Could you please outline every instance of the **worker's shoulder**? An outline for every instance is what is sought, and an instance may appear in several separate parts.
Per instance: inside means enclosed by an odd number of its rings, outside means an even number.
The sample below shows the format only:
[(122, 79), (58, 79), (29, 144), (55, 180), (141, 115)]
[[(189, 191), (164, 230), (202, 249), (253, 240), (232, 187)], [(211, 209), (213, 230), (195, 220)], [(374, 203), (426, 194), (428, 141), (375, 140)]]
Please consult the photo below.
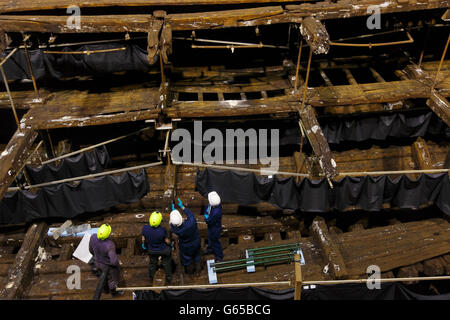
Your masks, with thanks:
[(150, 225), (144, 225), (142, 229), (142, 234), (147, 233), (151, 231), (151, 229)]

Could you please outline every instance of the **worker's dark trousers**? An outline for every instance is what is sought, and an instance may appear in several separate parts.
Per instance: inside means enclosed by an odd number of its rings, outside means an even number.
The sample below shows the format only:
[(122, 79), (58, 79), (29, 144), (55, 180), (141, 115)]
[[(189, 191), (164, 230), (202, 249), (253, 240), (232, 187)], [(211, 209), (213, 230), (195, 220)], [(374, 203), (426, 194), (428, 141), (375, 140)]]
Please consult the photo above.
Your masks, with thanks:
[(215, 257), (216, 260), (221, 261), (222, 261), (223, 257), (223, 253), (221, 244), (220, 239), (220, 233), (218, 236), (216, 233), (210, 234), (212, 233), (208, 233), (208, 242), (207, 253), (213, 253)]
[(153, 251), (149, 250), (149, 256), (150, 260), (149, 267), (149, 276), (151, 281), (153, 281), (153, 278), (158, 266), (158, 259), (160, 255), (162, 258), (162, 264), (164, 269), (166, 281), (166, 285), (171, 283), (172, 278), (171, 261), (171, 249), (170, 247), (163, 251)]

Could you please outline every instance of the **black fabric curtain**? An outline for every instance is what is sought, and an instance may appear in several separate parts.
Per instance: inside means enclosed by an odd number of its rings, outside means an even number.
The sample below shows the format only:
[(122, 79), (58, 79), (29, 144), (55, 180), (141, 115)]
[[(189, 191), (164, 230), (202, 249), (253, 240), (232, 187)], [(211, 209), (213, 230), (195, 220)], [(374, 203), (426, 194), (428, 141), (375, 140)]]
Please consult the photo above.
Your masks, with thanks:
[[(432, 295), (423, 295), (415, 293), (408, 289), (402, 283), (382, 283), (380, 289), (369, 290), (365, 284), (345, 284), (328, 286), (318, 285), (313, 289), (302, 289), (301, 296), (301, 300), (450, 300), (450, 294)], [(159, 294), (152, 291), (134, 291), (134, 300), (201, 300), (205, 301), (220, 300), (271, 300), (275, 301), (286, 300), (293, 300), (294, 296), (294, 289), (278, 290), (272, 290), (250, 287), (242, 288), (225, 288), (203, 289), (177, 290), (163, 290)]]
[(328, 143), (335, 144), (345, 141), (353, 141), (358, 142), (372, 139), (375, 140), (385, 140), (390, 137), (399, 138), (422, 137), (427, 134), (434, 135), (444, 135), (450, 139), (450, 128), (437, 116), (432, 111), (420, 114), (397, 113), (388, 115), (372, 116), (367, 116), (359, 118), (347, 119), (334, 118), (329, 120), (320, 120), (322, 129)]
[[(30, 58), (34, 75), (38, 79), (48, 78), (59, 79), (65, 77), (102, 74), (107, 74), (115, 72), (149, 72), (151, 65), (148, 63), (146, 50), (135, 44), (107, 43), (109, 44), (96, 44), (58, 48), (51, 48), (47, 51), (77, 51), (114, 49), (119, 48), (126, 47), (126, 50), (101, 53), (96, 53), (88, 55), (82, 54), (52, 54), (44, 53), (42, 49), (29, 50)], [(14, 80), (31, 79), (27, 64), (25, 51), (22, 49), (16, 52), (3, 66), (8, 80)], [(9, 51), (5, 51), (4, 55), (8, 55)]]
[(93, 212), (109, 208), (118, 204), (123, 204), (137, 202), (149, 192), (150, 188), (146, 172), (143, 168), (138, 174), (129, 172), (116, 176), (110, 175), (82, 181), (76, 184), (63, 183), (53, 186), (49, 186), (41, 188), (35, 193), (27, 190), (22, 190), (6, 194), (0, 202), (0, 224), (13, 224), (27, 222), (35, 219), (48, 218), (71, 218), (77, 215), (88, 212)]
[(327, 212), (332, 209), (340, 211), (353, 206), (357, 206), (366, 211), (381, 211), (383, 203), (389, 203), (394, 207), (416, 209), (423, 205), (433, 201), (445, 214), (450, 215), (450, 180), (448, 174), (422, 174), (417, 180), (411, 179), (405, 175), (392, 179), (388, 176), (373, 177), (369, 176), (359, 177), (346, 177), (333, 182), (334, 188), (330, 188), (326, 179), (316, 180), (304, 179), (297, 183), (293, 177), (282, 179), (257, 176), (253, 173), (247, 173), (225, 170), (206, 169), (202, 171), (197, 169), (196, 189), (199, 193), (206, 197), (209, 192), (216, 191), (224, 202), (230, 202), (245, 205), (255, 204), (261, 202), (269, 202), (283, 209), (298, 210), (312, 212)]
[(39, 167), (34, 167), (27, 165), (26, 168), (31, 184), (36, 184), (53, 181), (74, 177), (103, 172), (111, 162), (111, 159), (105, 146), (104, 146), (88, 151), (60, 160), (58, 164), (55, 162), (43, 165)]

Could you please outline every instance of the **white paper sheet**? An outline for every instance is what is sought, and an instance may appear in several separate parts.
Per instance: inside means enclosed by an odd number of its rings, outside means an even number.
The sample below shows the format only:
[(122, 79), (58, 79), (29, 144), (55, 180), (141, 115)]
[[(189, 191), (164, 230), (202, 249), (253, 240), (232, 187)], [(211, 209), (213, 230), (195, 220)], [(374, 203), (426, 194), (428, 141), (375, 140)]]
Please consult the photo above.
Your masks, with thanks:
[(92, 258), (92, 254), (89, 251), (89, 243), (91, 235), (90, 233), (85, 233), (79, 245), (76, 249), (73, 254), (74, 257), (86, 263), (88, 263), (91, 258)]

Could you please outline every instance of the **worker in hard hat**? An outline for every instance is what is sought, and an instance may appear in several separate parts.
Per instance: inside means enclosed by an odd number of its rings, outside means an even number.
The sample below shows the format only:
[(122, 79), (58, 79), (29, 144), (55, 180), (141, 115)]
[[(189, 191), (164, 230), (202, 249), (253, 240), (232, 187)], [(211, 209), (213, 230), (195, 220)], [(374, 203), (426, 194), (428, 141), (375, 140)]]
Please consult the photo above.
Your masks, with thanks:
[(195, 217), (191, 210), (185, 207), (179, 197), (178, 200), (178, 205), (182, 211), (184, 218), (178, 209), (177, 211), (174, 204), (172, 204), (172, 211), (170, 215), (170, 219), (171, 231), (177, 235), (179, 239), (179, 246), (181, 263), (184, 267), (186, 273), (198, 275), (201, 270), (201, 241), (197, 226), (197, 222)]
[(206, 223), (208, 227), (208, 246), (205, 253), (209, 254), (213, 253), (216, 261), (222, 261), (223, 257), (223, 253), (221, 244), (220, 239), (222, 228), (222, 210), (221, 201), (220, 197), (217, 192), (213, 191), (208, 194), (208, 198), (209, 204), (206, 208), (204, 214), (204, 218)]
[(89, 251), (93, 256), (95, 267), (104, 272), (108, 266), (109, 270), (107, 277), (107, 283), (105, 286), (105, 290), (111, 292), (112, 295), (120, 295), (116, 290), (120, 280), (120, 265), (118, 257), (116, 253), (116, 247), (113, 241), (109, 237), (111, 233), (111, 227), (107, 224), (101, 225), (96, 234), (91, 235), (89, 243)]
[(159, 257), (161, 257), (163, 267), (165, 274), (165, 285), (169, 285), (172, 280), (171, 253), (171, 245), (166, 229), (161, 226), (162, 216), (161, 212), (154, 211), (150, 216), (149, 221), (149, 225), (145, 225), (142, 230), (142, 248), (148, 252), (150, 260), (149, 265), (149, 277), (152, 284), (153, 282), (153, 278), (156, 271)]

